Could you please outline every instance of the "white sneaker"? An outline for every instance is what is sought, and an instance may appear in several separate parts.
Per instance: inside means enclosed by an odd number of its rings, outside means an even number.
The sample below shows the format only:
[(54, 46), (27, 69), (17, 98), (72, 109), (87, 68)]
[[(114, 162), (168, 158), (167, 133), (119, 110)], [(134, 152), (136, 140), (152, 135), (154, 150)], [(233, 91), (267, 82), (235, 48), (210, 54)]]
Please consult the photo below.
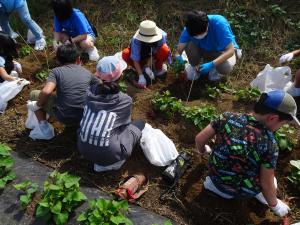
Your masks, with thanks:
[(96, 47), (94, 46), (91, 50), (87, 50), (89, 51), (87, 52), (89, 56), (89, 60), (94, 61), (98, 61), (100, 57), (98, 51)]
[(215, 68), (209, 72), (208, 79), (211, 81), (219, 81), (221, 79), (221, 75), (219, 74)]
[(165, 64), (163, 64), (163, 66), (161, 70), (156, 73), (156, 76), (160, 76), (166, 74), (167, 72), (167, 65)]
[(13, 39), (17, 39), (19, 36), (19, 34), (13, 31), (12, 30), (11, 38)]
[(35, 44), (34, 49), (37, 50), (44, 50), (44, 49), (46, 46), (46, 42), (44, 38), (40, 38), (42, 39), (36, 41)]

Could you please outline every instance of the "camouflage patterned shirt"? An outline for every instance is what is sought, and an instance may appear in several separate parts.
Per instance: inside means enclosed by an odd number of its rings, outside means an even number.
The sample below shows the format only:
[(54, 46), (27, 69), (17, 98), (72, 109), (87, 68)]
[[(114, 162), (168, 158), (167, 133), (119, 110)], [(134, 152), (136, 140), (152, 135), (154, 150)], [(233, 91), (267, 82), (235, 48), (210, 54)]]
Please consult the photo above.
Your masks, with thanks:
[(216, 133), (216, 143), (213, 151), (209, 159), (209, 175), (216, 187), (221, 191), (235, 197), (251, 197), (261, 192), (259, 177), (260, 171), (260, 167), (271, 168), (275, 169), (278, 156), (278, 148), (277, 143), (272, 132), (259, 122), (252, 116), (245, 114), (238, 114), (226, 112), (222, 114), (219, 118), (211, 122), (211, 124)]

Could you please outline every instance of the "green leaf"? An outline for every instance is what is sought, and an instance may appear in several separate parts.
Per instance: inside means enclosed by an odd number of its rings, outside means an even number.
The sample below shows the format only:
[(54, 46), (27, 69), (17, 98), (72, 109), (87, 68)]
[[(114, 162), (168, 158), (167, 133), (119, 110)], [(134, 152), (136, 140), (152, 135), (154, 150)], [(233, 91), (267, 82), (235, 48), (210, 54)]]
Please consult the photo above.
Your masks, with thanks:
[(87, 219), (88, 214), (85, 212), (84, 212), (80, 214), (77, 219), (78, 222), (86, 221)]
[(110, 219), (110, 221), (117, 225), (121, 224), (132, 225), (134, 224), (127, 218), (122, 215), (117, 215), (119, 216), (112, 216)]
[(300, 170), (300, 160), (292, 160), (291, 159), (290, 164), (299, 170)]
[(77, 186), (79, 183), (80, 178), (78, 177), (76, 177), (68, 175), (64, 180), (65, 180), (65, 187), (68, 188), (69, 188), (74, 185)]
[(63, 202), (59, 201), (51, 208), (51, 212), (55, 214), (59, 214), (61, 211), (62, 207), (62, 203)]
[(68, 221), (69, 213), (65, 212), (63, 213), (55, 214), (53, 217), (54, 221), (56, 225), (63, 225)]
[(30, 184), (31, 182), (27, 180), (28, 181), (25, 181), (21, 183), (14, 185), (12, 186), (16, 189), (19, 190), (27, 188)]
[(27, 206), (31, 200), (29, 196), (25, 195), (21, 195), (20, 197), (20, 201), (22, 205), (23, 206)]
[(44, 207), (39, 204), (36, 211), (36, 217), (41, 218), (39, 217), (43, 217), (50, 213), (50, 212), (49, 208)]
[(168, 220), (164, 222), (164, 225), (172, 225), (171, 221), (169, 220)]
[(87, 198), (83, 193), (78, 191), (79, 192), (74, 192), (72, 196), (72, 200), (79, 202), (87, 199)]
[(60, 190), (61, 188), (59, 186), (52, 184), (50, 184), (48, 188), (51, 190)]
[(12, 167), (12, 166), (14, 162), (14, 161), (11, 157), (7, 157), (5, 158), (0, 160), (0, 167), (4, 167), (8, 168)]

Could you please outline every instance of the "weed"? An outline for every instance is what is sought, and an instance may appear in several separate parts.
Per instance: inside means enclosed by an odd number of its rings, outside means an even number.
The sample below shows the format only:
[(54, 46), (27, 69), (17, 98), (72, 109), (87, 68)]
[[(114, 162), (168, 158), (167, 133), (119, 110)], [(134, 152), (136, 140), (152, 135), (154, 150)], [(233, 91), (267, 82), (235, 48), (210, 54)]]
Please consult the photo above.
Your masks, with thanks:
[(174, 73), (178, 76), (179, 73), (183, 71), (184, 71), (185, 67), (185, 65), (187, 62), (188, 61), (184, 61), (183, 63), (178, 60), (175, 60), (172, 64), (172, 69)]
[(155, 110), (162, 111), (166, 113), (168, 117), (169, 117), (173, 116), (176, 112), (181, 111), (181, 110), (183, 106), (181, 101), (174, 97), (172, 97), (169, 91), (166, 91), (161, 94), (156, 94), (152, 100), (152, 104), (153, 104)]
[(48, 73), (48, 70), (44, 70), (42, 71), (41, 71), (36, 74), (35, 75), (35, 76), (39, 81), (43, 82), (47, 79), (49, 71)]
[(234, 94), (237, 100), (239, 101), (248, 102), (252, 102), (257, 100), (257, 99), (261, 94), (260, 90), (256, 88), (242, 88), (238, 90), (234, 93)]
[(300, 192), (300, 160), (291, 160), (290, 163), (292, 167), (291, 173), (288, 177), (288, 179)]
[(122, 82), (119, 82), (119, 87), (121, 92), (126, 93), (127, 91), (128, 86), (124, 81), (120, 81)]
[(117, 225), (122, 224), (129, 225), (133, 225), (133, 224), (125, 215), (125, 214), (128, 210), (128, 205), (127, 201), (117, 201), (113, 200), (97, 199), (98, 200), (93, 200), (89, 202), (89, 208), (86, 212), (81, 213), (77, 219), (77, 221), (82, 222), (80, 223), (84, 225), (105, 224), (113, 224)]
[(226, 83), (221, 83), (216, 86), (212, 86), (206, 85), (206, 89), (204, 90), (204, 94), (211, 98), (215, 99), (219, 97), (220, 97), (221, 93), (225, 92), (228, 93), (234, 93), (234, 89), (233, 89)]
[(281, 8), (278, 4), (273, 4), (268, 7), (271, 9), (272, 14), (278, 16), (282, 16), (286, 15), (287, 12)]
[(287, 124), (284, 124), (280, 129), (275, 132), (275, 138), (278, 144), (280, 150), (285, 151), (285, 150), (290, 151), (295, 147), (297, 143), (297, 139), (296, 139), (290, 136), (295, 133), (295, 128), (292, 127)]
[(22, 47), (19, 51), (19, 55), (22, 59), (23, 58), (31, 54), (32, 50), (32, 48), (30, 46), (26, 45)]
[(15, 171), (14, 173), (11, 169), (13, 165), (14, 161), (10, 153), (11, 150), (7, 145), (0, 143), (0, 189), (3, 189), (9, 181), (12, 181), (16, 176)]
[(50, 181), (46, 181), (44, 184), (44, 190), (42, 194), (42, 199), (39, 203), (36, 212), (36, 216), (44, 218), (47, 221), (53, 220), (56, 225), (61, 225), (65, 224), (68, 220), (69, 216), (72, 212), (82, 201), (86, 200), (86, 196), (81, 192), (80, 193), (79, 182), (80, 178), (68, 174), (67, 172), (62, 174), (56, 171), (55, 171), (50, 174)]
[(211, 121), (217, 118), (216, 111), (215, 107), (211, 106), (207, 106), (201, 107), (193, 106), (195, 107), (184, 107), (182, 110), (181, 115), (186, 119), (193, 122), (198, 128), (202, 129), (206, 127)]
[(38, 186), (36, 183), (32, 183), (32, 182), (28, 180), (16, 185), (14, 185), (14, 188), (18, 190), (21, 190), (26, 193), (21, 195), (20, 196), (21, 207), (26, 208), (29, 203), (31, 202), (34, 195), (37, 192)]

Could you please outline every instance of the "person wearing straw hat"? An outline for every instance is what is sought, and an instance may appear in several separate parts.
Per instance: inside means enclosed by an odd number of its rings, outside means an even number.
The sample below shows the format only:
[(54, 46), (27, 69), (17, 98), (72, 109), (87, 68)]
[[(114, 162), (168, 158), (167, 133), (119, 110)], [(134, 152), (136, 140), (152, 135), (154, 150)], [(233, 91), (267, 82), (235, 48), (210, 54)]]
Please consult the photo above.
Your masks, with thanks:
[(138, 83), (141, 88), (145, 88), (147, 84), (144, 74), (148, 76), (152, 80), (156, 77), (164, 77), (167, 72), (166, 64), (164, 64), (168, 59), (171, 64), (171, 52), (166, 42), (167, 33), (157, 27), (155, 22), (149, 20), (141, 21), (139, 28), (135, 34), (132, 39), (129, 47), (122, 51), (122, 58), (126, 61), (128, 65), (132, 66), (136, 71), (139, 76)]
[[(277, 183), (274, 174), (277, 162), (279, 151), (278, 146), (273, 133), (283, 125), (294, 120), (298, 127), (300, 124), (296, 116), (297, 108), (296, 102), (291, 95), (281, 90), (277, 90), (262, 94), (255, 106), (252, 114), (224, 113), (217, 119), (213, 121), (195, 137), (196, 147), (200, 154), (210, 153), (208, 164), (209, 173), (204, 182), (204, 187), (209, 190), (226, 199), (241, 198), (250, 198), (254, 197), (262, 203), (268, 205), (275, 214), (279, 216), (284, 216), (288, 213), (290, 209), (287, 204), (276, 197), (276, 193)], [(217, 137), (212, 151), (206, 144), (215, 136)]]
[(99, 172), (110, 170), (116, 170), (120, 168), (131, 154), (133, 149), (139, 142), (145, 124), (142, 120), (132, 121), (131, 119), (132, 107), (133, 103), (131, 97), (126, 94), (121, 92), (118, 83), (123, 71), (128, 66), (125, 62), (115, 56), (108, 56), (103, 58), (98, 62), (96, 76), (101, 79), (97, 84), (92, 85), (88, 91), (85, 107), (78, 134), (78, 139), (77, 143), (80, 153), (88, 160), (94, 164), (94, 171)]
[(232, 31), (229, 23), (226, 18), (220, 15), (208, 15), (204, 12), (195, 10), (190, 12), (186, 16), (185, 27), (180, 36), (179, 42), (177, 47), (176, 60), (182, 63), (184, 60), (182, 56), (183, 51), (185, 50), (187, 56), (190, 64), (195, 71), (189, 74), (197, 74), (195, 75), (186, 77), (190, 80), (199, 79), (201, 75), (208, 76), (208, 79), (212, 81), (219, 81), (222, 75), (230, 73), (236, 63), (236, 59), (241, 57), (241, 50), (236, 42), (235, 37)]

